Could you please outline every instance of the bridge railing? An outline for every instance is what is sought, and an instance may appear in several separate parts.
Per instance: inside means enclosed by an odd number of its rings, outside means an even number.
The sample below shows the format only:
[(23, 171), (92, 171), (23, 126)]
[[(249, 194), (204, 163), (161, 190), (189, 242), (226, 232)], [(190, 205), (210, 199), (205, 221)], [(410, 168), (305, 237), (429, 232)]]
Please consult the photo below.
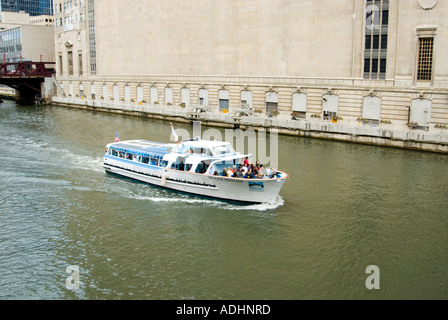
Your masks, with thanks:
[(0, 63), (0, 78), (11, 78), (34, 77), (50, 77), (55, 74), (54, 69), (50, 69), (45, 66), (48, 65), (54, 65), (54, 62), (18, 62), (16, 63)]

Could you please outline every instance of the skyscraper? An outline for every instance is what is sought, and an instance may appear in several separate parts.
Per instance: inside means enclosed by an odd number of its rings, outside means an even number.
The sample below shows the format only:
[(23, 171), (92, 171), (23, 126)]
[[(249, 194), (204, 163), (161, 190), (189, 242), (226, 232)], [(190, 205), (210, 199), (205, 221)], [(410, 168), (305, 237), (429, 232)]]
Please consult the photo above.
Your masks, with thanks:
[(0, 11), (6, 11), (15, 12), (24, 11), (32, 16), (45, 15), (53, 15), (53, 0), (0, 0)]

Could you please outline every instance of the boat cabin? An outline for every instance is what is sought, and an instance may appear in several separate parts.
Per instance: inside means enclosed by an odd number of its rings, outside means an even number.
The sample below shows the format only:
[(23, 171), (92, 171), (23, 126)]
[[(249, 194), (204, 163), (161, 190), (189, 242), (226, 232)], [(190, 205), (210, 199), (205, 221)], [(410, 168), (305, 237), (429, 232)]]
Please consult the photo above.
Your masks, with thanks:
[(232, 146), (229, 142), (208, 141), (203, 141), (196, 139), (187, 141), (183, 141), (181, 145), (167, 144), (161, 144), (145, 141), (131, 141), (115, 143), (108, 145), (107, 155), (133, 162), (137, 164), (148, 165), (156, 169), (167, 168), (172, 170), (211, 175), (223, 173), (224, 169), (240, 168), (239, 167), (247, 157), (250, 163), (252, 160), (252, 155), (245, 155), (235, 152)]

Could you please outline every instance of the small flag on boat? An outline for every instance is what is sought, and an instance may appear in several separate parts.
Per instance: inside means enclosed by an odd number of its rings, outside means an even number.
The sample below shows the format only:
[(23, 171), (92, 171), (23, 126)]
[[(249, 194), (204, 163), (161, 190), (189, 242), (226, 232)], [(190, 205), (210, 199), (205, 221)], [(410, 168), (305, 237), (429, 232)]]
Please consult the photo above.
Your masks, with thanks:
[(120, 141), (119, 138), (118, 133), (116, 130), (115, 142), (119, 142)]
[(177, 144), (178, 140), (178, 137), (176, 133), (172, 124), (171, 122), (172, 133)]

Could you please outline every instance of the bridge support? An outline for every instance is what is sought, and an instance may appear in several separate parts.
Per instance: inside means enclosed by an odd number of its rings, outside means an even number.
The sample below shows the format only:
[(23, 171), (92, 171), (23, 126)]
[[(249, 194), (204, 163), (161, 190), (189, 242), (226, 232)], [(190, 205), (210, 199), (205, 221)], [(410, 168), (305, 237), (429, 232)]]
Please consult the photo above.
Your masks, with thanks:
[(52, 62), (22, 62), (18, 63), (0, 63), (0, 84), (8, 86), (16, 90), (19, 94), (19, 99), (35, 99), (36, 95), (42, 95), (42, 83), (44, 83), (46, 78), (51, 78), (54, 74), (54, 70), (46, 68), (45, 64), (55, 64)]

